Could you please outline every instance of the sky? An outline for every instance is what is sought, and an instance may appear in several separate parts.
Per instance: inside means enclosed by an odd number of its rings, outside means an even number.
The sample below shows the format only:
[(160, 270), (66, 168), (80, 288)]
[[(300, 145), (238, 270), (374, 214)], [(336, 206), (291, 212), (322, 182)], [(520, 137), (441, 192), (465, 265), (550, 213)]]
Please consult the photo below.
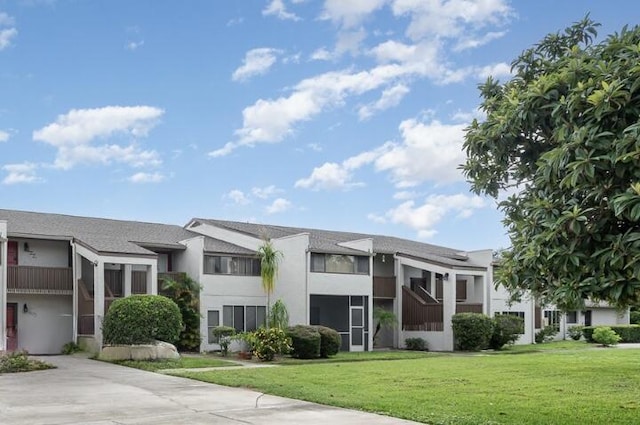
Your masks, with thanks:
[(510, 79), (510, 64), (523, 49), (589, 15), (602, 25), (599, 40), (640, 18), (640, 3), (634, 1), (384, 0), (293, 0), (191, 1), (145, 0), (0, 0), (0, 208), (185, 225), (190, 218), (199, 217), (390, 235), (466, 250), (504, 248), (510, 246), (494, 199), (473, 195), (458, 167), (466, 159), (462, 147), (465, 127), (475, 118), (482, 120), (478, 87), (489, 75), (502, 81)]

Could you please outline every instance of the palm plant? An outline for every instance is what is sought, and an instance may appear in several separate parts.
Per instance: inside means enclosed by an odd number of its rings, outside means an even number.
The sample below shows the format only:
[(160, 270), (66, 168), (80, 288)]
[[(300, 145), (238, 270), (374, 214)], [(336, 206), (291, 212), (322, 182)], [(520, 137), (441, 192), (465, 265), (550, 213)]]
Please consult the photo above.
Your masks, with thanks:
[(373, 336), (374, 344), (376, 343), (376, 339), (379, 333), (382, 328), (393, 328), (397, 326), (397, 318), (395, 314), (391, 311), (385, 309), (381, 307), (375, 307), (373, 313), (373, 317), (376, 324), (375, 332)]
[[(279, 263), (283, 255), (280, 251), (275, 249), (270, 240), (265, 240), (263, 244), (258, 248), (257, 253), (260, 260), (261, 268), (261, 272), (262, 286), (267, 296), (267, 318), (269, 318), (270, 312), (270, 297), (275, 287), (275, 283), (278, 273)], [(267, 328), (271, 325), (267, 322)]]

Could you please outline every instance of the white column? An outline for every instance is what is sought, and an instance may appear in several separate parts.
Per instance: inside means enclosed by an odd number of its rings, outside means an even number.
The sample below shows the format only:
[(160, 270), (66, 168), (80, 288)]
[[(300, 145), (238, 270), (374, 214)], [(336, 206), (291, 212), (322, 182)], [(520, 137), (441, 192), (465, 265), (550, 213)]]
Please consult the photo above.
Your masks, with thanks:
[(6, 317), (7, 283), (7, 251), (8, 247), (7, 236), (7, 222), (4, 220), (0, 220), (0, 351), (5, 350), (7, 338), (6, 331)]
[(123, 293), (124, 297), (130, 296), (132, 292), (132, 265), (130, 264), (124, 264), (123, 275)]
[(78, 299), (79, 295), (78, 280), (81, 275), (81, 257), (76, 252), (76, 246), (74, 242), (70, 241), (72, 252), (72, 286), (73, 290), (72, 301), (72, 339), (76, 344), (78, 341), (77, 337), (78, 335)]
[(157, 294), (158, 289), (157, 286), (157, 262), (156, 264), (147, 266), (147, 271), (146, 276), (147, 282), (147, 286), (146, 288), (147, 294)]
[(487, 297), (487, 292), (483, 289), (488, 285), (486, 272), (483, 276), (473, 276), (474, 282), (473, 287), (474, 285), (474, 298), (476, 291), (480, 288), (482, 288), (481, 293), (481, 300), (483, 307), (483, 314), (491, 316), (491, 312), (489, 306), (489, 301)]
[(395, 269), (396, 281), (396, 295), (394, 312), (397, 318), (398, 322), (398, 329), (395, 333), (395, 346), (399, 348), (404, 345), (404, 341), (402, 341), (403, 331), (402, 327), (403, 321), (402, 310), (403, 300), (403, 296), (402, 287), (404, 284), (404, 269), (400, 261), (394, 256)]
[(449, 272), (448, 280), (443, 280), (443, 323), (444, 343), (443, 347), (445, 351), (453, 351), (454, 347), (453, 340), (452, 317), (456, 312), (456, 275), (454, 271)]
[(104, 285), (104, 262), (99, 260), (94, 263), (94, 337), (96, 345), (100, 351), (103, 345), (102, 330), (102, 322), (104, 315), (105, 294)]

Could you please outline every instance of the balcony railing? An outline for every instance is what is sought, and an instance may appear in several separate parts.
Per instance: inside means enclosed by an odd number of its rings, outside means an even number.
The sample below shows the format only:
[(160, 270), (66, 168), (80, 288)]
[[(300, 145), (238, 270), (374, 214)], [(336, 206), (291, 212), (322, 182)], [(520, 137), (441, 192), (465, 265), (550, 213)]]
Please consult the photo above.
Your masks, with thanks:
[(11, 266), (7, 267), (7, 293), (48, 294), (71, 295), (73, 294), (72, 268), (62, 267)]
[(456, 313), (483, 313), (483, 304), (479, 303), (457, 303), (456, 306)]
[(396, 277), (387, 277), (373, 276), (373, 296), (377, 298), (396, 298)]

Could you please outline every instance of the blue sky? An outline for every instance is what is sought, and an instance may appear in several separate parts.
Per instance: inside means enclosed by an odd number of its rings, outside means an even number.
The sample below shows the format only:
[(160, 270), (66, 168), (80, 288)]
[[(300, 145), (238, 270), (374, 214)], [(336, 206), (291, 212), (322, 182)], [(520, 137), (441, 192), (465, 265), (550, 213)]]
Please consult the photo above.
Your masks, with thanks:
[(465, 0), (294, 0), (198, 1), (0, 0), (0, 207), (5, 208), (182, 224), (194, 216), (394, 235), (464, 249), (496, 248), (509, 246), (494, 200), (473, 196), (456, 166), (465, 160), (461, 149), (463, 130), (473, 117), (479, 117), (477, 84), (491, 75), (504, 81), (509, 78), (509, 63), (525, 48), (590, 13), (601, 24), (600, 37), (636, 22), (640, 9), (637, 2)]

